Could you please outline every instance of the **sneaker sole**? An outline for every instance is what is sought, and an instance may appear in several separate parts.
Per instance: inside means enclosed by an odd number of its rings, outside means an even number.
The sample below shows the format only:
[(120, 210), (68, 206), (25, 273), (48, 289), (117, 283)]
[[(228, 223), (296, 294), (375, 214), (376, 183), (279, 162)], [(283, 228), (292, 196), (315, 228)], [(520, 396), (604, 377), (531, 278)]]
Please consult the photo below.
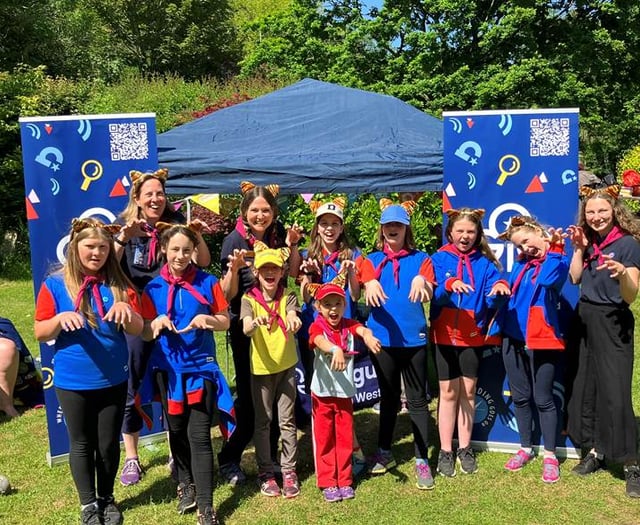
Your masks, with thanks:
[(431, 490), (435, 489), (435, 483), (429, 486), (421, 485), (418, 483), (416, 483), (416, 487), (421, 490)]
[(195, 501), (194, 502), (194, 503), (186, 507), (181, 510), (178, 510), (178, 514), (182, 515), (193, 512), (196, 509), (197, 505)]
[(438, 468), (437, 467), (436, 472), (439, 474), (444, 477), (450, 478), (454, 478), (456, 475), (456, 473), (455, 468), (452, 474), (447, 474), (443, 472)]
[(458, 459), (457, 458), (456, 462), (461, 472), (467, 475), (473, 474), (477, 472), (478, 471), (478, 467), (476, 466), (477, 467), (473, 470), (469, 471), (464, 469), (462, 465), (462, 462)]
[(560, 480), (559, 476), (558, 478), (553, 480), (549, 480), (542, 478), (542, 481), (547, 484), (553, 484), (559, 481)]
[(299, 496), (300, 495), (300, 491), (296, 492), (298, 493), (293, 494), (285, 495), (287, 494), (282, 493), (283, 498), (288, 499), (293, 499)]
[(377, 469), (372, 469), (369, 474), (376, 475), (384, 474), (386, 473), (397, 466), (397, 463), (394, 461), (386, 465), (385, 467)]

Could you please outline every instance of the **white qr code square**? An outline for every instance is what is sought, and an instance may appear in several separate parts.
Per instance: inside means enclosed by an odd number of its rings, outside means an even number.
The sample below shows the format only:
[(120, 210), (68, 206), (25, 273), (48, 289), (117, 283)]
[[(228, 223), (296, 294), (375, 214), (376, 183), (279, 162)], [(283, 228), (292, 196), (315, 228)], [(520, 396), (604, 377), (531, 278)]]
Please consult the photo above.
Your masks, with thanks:
[(110, 147), (111, 161), (118, 161), (148, 159), (149, 155), (148, 132), (147, 123), (143, 122), (133, 123), (115, 123), (109, 124)]
[(567, 118), (547, 118), (545, 119), (531, 119), (530, 124), (530, 154), (532, 157), (553, 156), (565, 156), (569, 155), (570, 149), (570, 120)]

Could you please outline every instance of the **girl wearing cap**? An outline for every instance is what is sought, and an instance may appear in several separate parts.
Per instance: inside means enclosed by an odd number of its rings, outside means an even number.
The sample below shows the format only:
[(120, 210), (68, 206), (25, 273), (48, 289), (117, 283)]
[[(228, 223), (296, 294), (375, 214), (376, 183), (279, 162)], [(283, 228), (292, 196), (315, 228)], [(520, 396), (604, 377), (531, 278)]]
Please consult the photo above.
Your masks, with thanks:
[(325, 500), (331, 502), (354, 498), (352, 469), (353, 405), (352, 398), (356, 392), (353, 375), (354, 336), (359, 336), (373, 353), (380, 352), (380, 341), (374, 337), (371, 331), (358, 322), (344, 317), (346, 306), (346, 295), (343, 286), (332, 283), (318, 285), (308, 285), (306, 292), (313, 296), (318, 315), (309, 330), (309, 341), (315, 356), (313, 377), (311, 385), (314, 456), (318, 487), (322, 489)]
[(409, 213), (416, 205), (412, 202), (406, 202), (401, 205), (394, 205), (387, 199), (383, 199), (377, 245), (379, 250), (357, 261), (361, 278), (364, 283), (366, 303), (372, 307), (366, 324), (381, 342), (382, 350), (373, 357), (381, 392), (378, 449), (373, 459), (372, 474), (383, 474), (396, 465), (391, 449), (401, 391), (399, 379), (403, 378), (410, 417), (412, 421), (416, 461), (415, 468), (418, 489), (433, 489), (434, 483), (428, 463), (428, 402), (426, 393), (427, 325), (422, 303), (431, 300), (435, 279), (431, 260), (427, 254), (416, 249), (410, 224)]
[(570, 263), (564, 252), (564, 243), (561, 229), (545, 229), (531, 217), (517, 216), (511, 218), (508, 229), (497, 237), (512, 242), (522, 253), (514, 263), (509, 280), (511, 295), (508, 302), (499, 311), (489, 333), (494, 334), (499, 330), (503, 337), (502, 353), (511, 393), (521, 444), (521, 449), (507, 461), (504, 468), (513, 472), (518, 471), (535, 458), (532, 439), (533, 421), (531, 402), (534, 401), (538, 412), (544, 447), (542, 479), (545, 483), (556, 483), (560, 478), (559, 464), (555, 454), (558, 417), (553, 395), (553, 385), (556, 367), (560, 354), (565, 348), (562, 303), (560, 293), (567, 279)]
[[(171, 206), (166, 197), (165, 186), (168, 175), (168, 169), (160, 169), (153, 172), (130, 171), (130, 176), (132, 183), (127, 206), (117, 219), (122, 226), (120, 233), (114, 237), (115, 256), (120, 260), (121, 268), (140, 294), (151, 280), (158, 275), (164, 263), (159, 246), (159, 236), (156, 226), (158, 222), (182, 224), (186, 223), (185, 217)], [(144, 343), (140, 337), (128, 337), (129, 357), (129, 379), (127, 401), (122, 431), (125, 454), (125, 460), (120, 477), (121, 483), (126, 486), (138, 483), (142, 477), (143, 471), (138, 458), (138, 442), (143, 423), (141, 415), (135, 405), (135, 398), (146, 371), (147, 363), (152, 347), (152, 343)], [(200, 232), (198, 232), (198, 243), (193, 255), (194, 262), (202, 267), (208, 266), (211, 260), (209, 250)], [(199, 221), (195, 222), (200, 225), (200, 230), (206, 231), (206, 225)]]
[[(298, 338), (302, 362), (304, 366), (307, 391), (310, 389), (313, 366), (313, 352), (309, 350), (310, 344), (308, 338), (309, 328), (316, 316), (317, 312), (313, 305), (312, 299), (307, 291), (307, 285), (313, 283), (328, 283), (335, 279), (342, 271), (347, 275), (345, 299), (346, 303), (344, 317), (355, 320), (357, 312), (357, 303), (361, 292), (354, 261), (360, 256), (360, 251), (351, 245), (344, 228), (344, 209), (347, 201), (342, 197), (338, 197), (329, 202), (311, 201), (310, 206), (315, 213), (315, 223), (310, 234), (310, 247), (301, 253), (303, 259), (299, 276), (303, 300), (302, 311), (303, 326), (299, 333)], [(354, 477), (360, 476), (366, 469), (366, 461), (354, 432), (353, 441), (353, 461)]]
[(142, 295), (142, 307), (145, 326), (143, 337), (155, 345), (148, 365), (152, 371), (151, 379), (160, 397), (169, 429), (169, 440), (178, 477), (178, 513), (183, 514), (198, 509), (198, 525), (216, 525), (218, 521), (213, 506), (213, 453), (210, 434), (210, 429), (215, 409), (219, 409), (222, 434), (226, 437), (232, 426), (232, 397), (224, 377), (217, 363), (213, 331), (227, 330), (229, 323), (227, 303), (218, 281), (215, 277), (197, 268), (192, 262), (192, 256), (199, 239), (196, 231), (189, 226), (159, 223), (161, 250), (167, 261), (160, 271), (160, 275), (147, 284)]
[(254, 434), (254, 411), (251, 390), (251, 379), (249, 351), (250, 339), (244, 334), (240, 316), (241, 300), (245, 292), (256, 284), (256, 278), (250, 267), (256, 241), (260, 241), (270, 248), (288, 247), (290, 251), (289, 266), (296, 270), (300, 264), (298, 246), (302, 233), (301, 229), (296, 225), (286, 230), (278, 220), (278, 208), (276, 198), (280, 188), (276, 185), (260, 186), (245, 181), (240, 184), (243, 197), (235, 229), (224, 238), (221, 250), (222, 286), (229, 303), (230, 315), (230, 324), (229, 333), (236, 377), (236, 392), (235, 411), (237, 427), (229, 440), (225, 442), (218, 456), (221, 473), (230, 485), (242, 484), (246, 478), (240, 467), (241, 457)]
[(581, 188), (582, 202), (580, 208), (578, 225), (569, 227), (568, 234), (574, 249), (570, 269), (571, 282), (581, 285), (578, 309), (580, 340), (577, 372), (568, 406), (568, 433), (587, 452), (572, 472), (582, 476), (589, 475), (604, 466), (604, 459), (623, 463), (626, 482), (626, 494), (630, 497), (640, 497), (640, 470), (636, 446), (637, 438), (637, 424), (632, 405), (632, 378), (634, 355), (634, 316), (629, 306), (637, 297), (640, 272), (640, 221), (632, 215), (619, 198), (619, 185), (596, 190)]
[(282, 494), (285, 498), (296, 498), (300, 492), (296, 471), (297, 449), (297, 431), (294, 412), (296, 393), (295, 366), (298, 360), (294, 336), (301, 326), (296, 295), (292, 292), (287, 293), (281, 282), (286, 273), (284, 267), (289, 256), (289, 248), (269, 249), (262, 243), (256, 242), (254, 246), (255, 253), (254, 268), (258, 282), (243, 295), (240, 314), (244, 334), (250, 338), (250, 354), (251, 386), (255, 415), (254, 441), (261, 493), (266, 496), (279, 496), (281, 492), (275, 478), (272, 455), (271, 424), (276, 404), (282, 443), (281, 465), (283, 481)]
[[(457, 460), (463, 473), (474, 473), (477, 469), (476, 457), (470, 444), (475, 410), (476, 387), (481, 351), (488, 346), (500, 344), (500, 338), (486, 339), (486, 330), (491, 310), (497, 307), (496, 298), (501, 295), (510, 295), (510, 290), (506, 281), (500, 279), (501, 266), (487, 242), (482, 227), (483, 209), (462, 208), (447, 210), (448, 221), (445, 233), (449, 243), (442, 247), (432, 258), (437, 284), (431, 304), (430, 315), (431, 324), (430, 337), (435, 346), (435, 357), (439, 378), (438, 426), (441, 449), (439, 454), (437, 470), (441, 475), (455, 477)], [(454, 456), (452, 442), (457, 421), (458, 449)]]

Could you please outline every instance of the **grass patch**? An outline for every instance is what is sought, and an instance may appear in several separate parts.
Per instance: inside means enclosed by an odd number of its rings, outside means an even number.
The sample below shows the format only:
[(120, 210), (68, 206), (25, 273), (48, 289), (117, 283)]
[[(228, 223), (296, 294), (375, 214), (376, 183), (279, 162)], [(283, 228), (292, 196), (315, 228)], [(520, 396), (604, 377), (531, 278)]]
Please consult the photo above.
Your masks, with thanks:
[[(474, 524), (580, 524), (588, 523), (637, 524), (640, 513), (640, 502), (625, 496), (620, 470), (600, 472), (583, 480), (568, 473), (577, 461), (569, 459), (561, 464), (561, 481), (549, 487), (541, 481), (542, 462), (538, 459), (517, 474), (503, 470), (507, 455), (487, 452), (478, 453), (480, 471), (470, 476), (460, 474), (452, 479), (437, 477), (435, 491), (418, 491), (413, 476), (413, 450), (409, 417), (401, 414), (398, 421), (394, 451), (400, 466), (391, 473), (380, 477), (364, 479), (358, 484), (356, 500), (330, 505), (324, 503), (315, 485), (309, 433), (300, 433), (299, 472), (302, 483), (302, 495), (294, 501), (260, 496), (255, 480), (256, 470), (252, 448), (244, 455), (243, 465), (250, 477), (248, 485), (234, 489), (226, 485), (216, 485), (213, 499), (227, 525), (250, 523), (270, 524), (313, 523), (318, 525), (368, 523), (396, 525), (421, 523)], [(0, 419), (0, 471), (9, 477), (16, 490), (8, 496), (0, 497), (0, 522), (4, 525), (61, 524), (77, 523), (79, 510), (75, 489), (67, 464), (51, 468), (46, 465), (47, 436), (44, 410), (30, 410), (20, 418), (9, 421)], [(194, 515), (180, 516), (176, 513), (175, 487), (165, 466), (168, 453), (166, 441), (142, 447), (139, 455), (148, 472), (141, 484), (130, 487), (116, 486), (116, 498), (121, 504), (127, 523), (193, 524), (196, 520)], [(12, 319), (35, 354), (39, 352), (33, 336), (33, 294), (31, 281), (0, 281), (0, 302), (5, 306), (3, 314)], [(366, 453), (375, 449), (378, 416), (370, 410), (356, 413), (356, 428)], [(233, 363), (228, 360), (223, 337), (217, 337), (221, 367), (232, 375)], [(435, 465), (438, 439), (433, 417), (430, 421), (431, 447), (430, 452), (431, 464)], [(640, 415), (640, 377), (636, 360), (634, 382), (634, 406)], [(213, 429), (214, 449), (219, 450), (222, 443), (218, 430)]]

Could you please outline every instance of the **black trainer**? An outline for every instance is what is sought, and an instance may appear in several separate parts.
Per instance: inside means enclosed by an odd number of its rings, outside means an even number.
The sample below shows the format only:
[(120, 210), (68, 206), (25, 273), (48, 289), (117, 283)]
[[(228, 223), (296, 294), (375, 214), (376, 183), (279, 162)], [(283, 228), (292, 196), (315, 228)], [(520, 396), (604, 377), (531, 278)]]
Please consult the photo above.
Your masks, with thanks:
[(198, 525), (220, 525), (220, 522), (215, 512), (212, 507), (206, 507), (202, 513), (198, 513), (198, 522), (197, 520)]
[(624, 471), (626, 482), (626, 492), (627, 496), (636, 498), (640, 498), (640, 466), (636, 465), (629, 465), (624, 467)]
[(124, 521), (123, 515), (115, 503), (113, 496), (107, 498), (98, 498), (98, 506), (102, 515), (103, 521), (105, 525), (121, 525)]
[(437, 472), (446, 477), (455, 477), (456, 473), (455, 466), (455, 459), (453, 451), (447, 452), (440, 449), (438, 460), (437, 468)]
[(457, 461), (460, 466), (462, 472), (466, 474), (471, 474), (475, 473), (478, 469), (477, 463), (476, 459), (475, 454), (470, 445), (466, 447), (457, 449)]
[(178, 501), (179, 499), (177, 509), (179, 514), (184, 514), (193, 511), (196, 507), (196, 494), (195, 485), (191, 483), (191, 484), (180, 483), (177, 489)]
[(86, 508), (81, 511), (81, 525), (104, 525), (104, 520), (103, 522), (102, 516), (97, 504), (93, 504), (91, 507)]
[(581, 476), (585, 476), (593, 473), (597, 471), (601, 468), (603, 463), (602, 460), (598, 459), (594, 453), (590, 452), (572, 469), (573, 473)]

